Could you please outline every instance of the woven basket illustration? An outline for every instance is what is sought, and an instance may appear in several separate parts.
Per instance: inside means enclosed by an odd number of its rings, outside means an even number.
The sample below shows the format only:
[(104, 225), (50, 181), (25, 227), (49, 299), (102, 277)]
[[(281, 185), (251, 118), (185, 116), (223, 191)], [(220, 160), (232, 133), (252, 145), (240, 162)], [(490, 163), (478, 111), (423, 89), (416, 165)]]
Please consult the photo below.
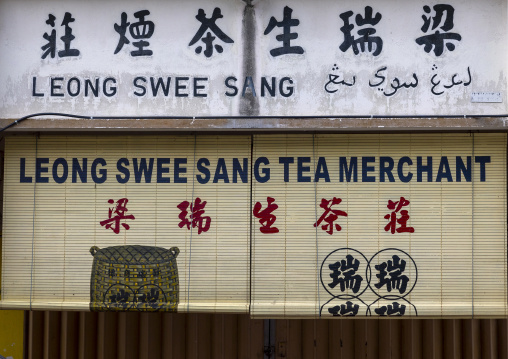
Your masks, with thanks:
[(169, 249), (152, 246), (127, 245), (107, 247), (100, 249), (96, 246), (90, 247), (90, 252), (94, 258), (92, 267), (90, 289), (90, 311), (165, 311), (176, 312), (179, 299), (179, 284), (177, 264), (176, 259), (179, 253), (179, 247), (173, 247)]

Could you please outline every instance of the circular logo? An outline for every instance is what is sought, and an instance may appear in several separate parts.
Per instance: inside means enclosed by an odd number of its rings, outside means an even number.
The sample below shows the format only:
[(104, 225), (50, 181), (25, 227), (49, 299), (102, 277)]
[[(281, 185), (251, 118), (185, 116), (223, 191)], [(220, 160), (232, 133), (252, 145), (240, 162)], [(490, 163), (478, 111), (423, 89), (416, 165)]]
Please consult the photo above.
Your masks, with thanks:
[(387, 248), (378, 252), (372, 257), (368, 263), (369, 268), (375, 273), (375, 277), (370, 283), (369, 288), (380, 298), (391, 300), (395, 300), (403, 298), (410, 294), (417, 282), (418, 273), (416, 264), (410, 255), (403, 250), (392, 248)]
[(320, 277), (321, 283), (327, 292), (335, 298), (347, 300), (357, 298), (364, 293), (369, 286), (371, 271), (369, 267), (369, 262), (365, 256), (360, 252), (351, 248), (341, 248), (330, 253), (323, 261), (320, 272)]

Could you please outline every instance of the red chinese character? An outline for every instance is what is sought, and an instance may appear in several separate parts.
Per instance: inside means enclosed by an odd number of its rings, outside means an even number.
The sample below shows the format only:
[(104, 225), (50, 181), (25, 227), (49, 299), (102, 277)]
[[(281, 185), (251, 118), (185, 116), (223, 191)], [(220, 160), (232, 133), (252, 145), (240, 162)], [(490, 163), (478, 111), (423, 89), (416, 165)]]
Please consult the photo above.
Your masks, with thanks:
[[(127, 215), (125, 214), (128, 210), (126, 206), (128, 199), (123, 197), (116, 202), (116, 207), (109, 208), (108, 219), (100, 222), (101, 226), (105, 226), (106, 229), (112, 229), (114, 233), (119, 234), (120, 230), (120, 223), (127, 231), (131, 227), (125, 223), (121, 223), (119, 221), (129, 219), (133, 220), (136, 218), (132, 215)], [(109, 199), (107, 203), (111, 204), (115, 203), (113, 199)], [(112, 215), (115, 214), (115, 216)]]
[(256, 202), (255, 207), (254, 205), (253, 213), (255, 217), (259, 218), (259, 223), (263, 225), (259, 228), (261, 233), (267, 234), (270, 233), (278, 233), (279, 229), (276, 227), (270, 227), (276, 222), (276, 216), (271, 213), (277, 209), (278, 205), (274, 203), (275, 199), (271, 197), (267, 197), (268, 207), (262, 211), (261, 210), (262, 206), (260, 202)]
[[(401, 210), (401, 208), (409, 205), (410, 201), (405, 199), (404, 197), (400, 197), (399, 201), (394, 202), (390, 200), (388, 202), (387, 208), (393, 211), (391, 213), (384, 216), (385, 219), (389, 220), (389, 223), (384, 227), (385, 231), (391, 231), (392, 235), (396, 232), (399, 233), (406, 232), (413, 233), (415, 228), (407, 226), (407, 222), (410, 217), (407, 210)], [(397, 219), (397, 214), (400, 210), (400, 217), (401, 218)], [(401, 226), (397, 229), (396, 227), (397, 222)]]
[[(188, 201), (184, 201), (180, 203), (177, 207), (182, 211), (179, 216), (181, 222), (177, 225), (181, 228), (187, 225), (187, 229), (190, 230), (192, 224), (192, 228), (198, 227), (198, 234), (209, 231), (210, 226), (211, 222), (211, 218), (207, 216), (202, 216), (205, 212), (204, 208), (208, 202), (203, 201), (203, 203), (199, 197), (195, 199), (194, 205), (190, 205)], [(187, 217), (189, 205), (192, 213), (190, 216), (190, 221)]]
[[(327, 224), (321, 226), (322, 230), (325, 230), (328, 234), (332, 235), (334, 226), (333, 222), (338, 219), (338, 216), (342, 216), (346, 217), (348, 216), (346, 212), (339, 210), (333, 210), (330, 208), (334, 205), (337, 205), (341, 203), (342, 199), (334, 197), (332, 200), (327, 200), (323, 198), (320, 205), (321, 208), (325, 209), (325, 211), (316, 223), (314, 223), (314, 227), (317, 227), (324, 220)], [(343, 228), (338, 224), (335, 224), (335, 228), (339, 231)]]

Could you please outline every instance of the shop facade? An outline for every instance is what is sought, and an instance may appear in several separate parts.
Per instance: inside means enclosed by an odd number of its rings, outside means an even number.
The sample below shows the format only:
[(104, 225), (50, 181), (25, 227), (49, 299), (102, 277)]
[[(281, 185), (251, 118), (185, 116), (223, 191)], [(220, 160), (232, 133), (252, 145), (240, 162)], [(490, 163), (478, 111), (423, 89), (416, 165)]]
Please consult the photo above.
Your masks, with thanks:
[(1, 309), (76, 311), (241, 314), (256, 319), (337, 319), (342, 317), (477, 318), (507, 318), (507, 176), (506, 1), (495, 0), (479, 3), (467, 0), (444, 4), (394, 1), (341, 3), (325, 1), (318, 6), (296, 1), (148, 3), (91, 1), (79, 3), (1, 1), (2, 38), (0, 106), (4, 143)]

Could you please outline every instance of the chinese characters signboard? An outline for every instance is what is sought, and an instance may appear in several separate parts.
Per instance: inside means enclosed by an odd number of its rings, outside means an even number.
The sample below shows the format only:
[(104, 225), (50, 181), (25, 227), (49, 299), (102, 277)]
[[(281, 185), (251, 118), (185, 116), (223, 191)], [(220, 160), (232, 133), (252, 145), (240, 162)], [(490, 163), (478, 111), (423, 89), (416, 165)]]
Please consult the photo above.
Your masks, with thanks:
[[(303, 0), (279, 1), (257, 1), (252, 10), (245, 11), (245, 3), (220, 0), (214, 2), (190, 1), (178, 3), (149, 1), (142, 4), (133, 1), (72, 3), (63, 5), (55, 0), (41, 2), (2, 0), (0, 4), (0, 20), (3, 26), (0, 35), (0, 83), (5, 84), (0, 90), (0, 118), (16, 118), (32, 113), (48, 111), (94, 116), (241, 116), (312, 116), (477, 115), (506, 114), (506, 51), (507, 35), (506, 0), (469, 1), (455, 0), (436, 5), (422, 0), (397, 3), (387, 0), (372, 2), (366, 0), (345, 2), (323, 1), (318, 6)], [(473, 93), (499, 93), (497, 102), (471, 101)]]
[(2, 285), (2, 307), (69, 308), (100, 310), (147, 310), (248, 312), (257, 317), (428, 316), (507, 316), (506, 183), (506, 134), (496, 134), (288, 135), (218, 136), (142, 136), (122, 137), (100, 136), (19, 136), (7, 138), (6, 155)]

